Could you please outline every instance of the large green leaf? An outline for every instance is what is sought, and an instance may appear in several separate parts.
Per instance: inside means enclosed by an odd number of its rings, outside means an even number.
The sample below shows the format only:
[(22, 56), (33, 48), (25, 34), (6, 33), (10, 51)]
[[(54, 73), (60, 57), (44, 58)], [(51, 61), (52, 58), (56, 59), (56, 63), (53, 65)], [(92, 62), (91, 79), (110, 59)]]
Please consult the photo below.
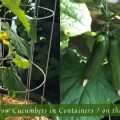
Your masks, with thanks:
[(13, 61), (17, 66), (19, 68), (27, 69), (29, 66), (30, 65), (28, 60), (22, 57), (16, 53), (14, 53), (15, 57), (13, 60)]
[[(87, 87), (83, 87), (82, 82), (82, 74), (85, 63), (80, 61), (82, 60), (81, 59), (78, 54), (72, 51), (68, 50), (66, 54), (62, 57), (61, 61), (61, 65), (60, 76), (61, 76), (60, 81), (61, 104), (107, 104), (112, 103), (118, 100), (119, 98), (110, 83), (110, 78), (106, 72), (106, 67), (101, 68), (96, 77), (92, 80), (90, 80), (86, 86)], [(77, 117), (73, 116), (75, 117), (63, 117), (60, 119), (65, 120), (98, 120), (101, 118), (99, 117)]]
[(61, 6), (60, 21), (61, 21), (60, 24), (61, 39), (60, 46), (60, 51), (62, 55), (65, 54), (66, 50), (67, 46), (68, 48), (69, 37), (76, 36), (81, 34), (87, 31), (90, 31), (91, 29), (91, 23), (92, 19), (91, 18), (90, 13), (86, 5), (87, 4), (81, 3), (76, 3), (71, 1), (73, 0), (61, 0), (60, 8)]
[(23, 56), (29, 57), (30, 53), (30, 44), (25, 40), (19, 36), (18, 37), (17, 33), (14, 32), (7, 24), (7, 23), (0, 22), (2, 29), (3, 30), (7, 33), (10, 39), (10, 41), (15, 48), (16, 52), (21, 55), (25, 55)]
[(25, 90), (25, 87), (21, 80), (21, 78), (19, 77), (15, 68), (11, 66), (10, 68), (6, 68), (3, 72), (3, 86), (6, 88), (10, 91), (12, 90), (17, 91), (21, 91)]
[(20, 55), (24, 55), (28, 57), (29, 57), (30, 53), (30, 44), (22, 38), (20, 37), (14, 32), (10, 30), (7, 30), (6, 32), (9, 36), (11, 41), (15, 48), (16, 52), (20, 54)]
[(92, 22), (91, 18), (90, 13), (86, 5), (87, 4), (82, 3), (78, 3), (72, 2), (68, 0), (61, 0), (61, 4), (60, 5), (61, 9), (60, 18), (61, 23), (60, 24), (61, 30), (65, 32), (64, 33), (70, 36), (74, 36), (79, 35), (87, 31), (90, 31), (91, 29), (91, 20)]
[(7, 7), (8, 9), (12, 11), (12, 13), (14, 13), (19, 19), (23, 24), (27, 30), (28, 31), (30, 31), (30, 26), (26, 16), (25, 15), (24, 11), (20, 9), (22, 8), (19, 7), (19, 5), (21, 1), (22, 0), (1, 0), (3, 5)]

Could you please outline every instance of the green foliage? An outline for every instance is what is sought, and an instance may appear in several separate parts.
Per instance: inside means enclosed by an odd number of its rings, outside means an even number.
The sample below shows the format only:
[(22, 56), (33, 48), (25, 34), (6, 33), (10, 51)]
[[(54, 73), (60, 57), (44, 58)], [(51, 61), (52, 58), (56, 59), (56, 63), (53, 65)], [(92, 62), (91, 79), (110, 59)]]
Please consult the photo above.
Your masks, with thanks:
[[(41, 26), (42, 25), (38, 23), (36, 27), (36, 20), (29, 20), (31, 28), (33, 28), (28, 33), (28, 35), (26, 30), (23, 30), (23, 26), (18, 19), (15, 22), (17, 26), (17, 33), (23, 38), (27, 41), (28, 41), (29, 43), (32, 38), (35, 42), (34, 60), (35, 63), (39, 66), (45, 71), (46, 67), (46, 63), (48, 52), (49, 39), (48, 41), (45, 37), (49, 37), (49, 35), (44, 36), (40, 33), (44, 33), (44, 31), (40, 31), (42, 30)], [(59, 72), (58, 70), (59, 60), (57, 60), (54, 56), (50, 56), (49, 67), (48, 74), (47, 76), (48, 80), (54, 77), (54, 76), (58, 76)], [(37, 82), (38, 80), (38, 83), (40, 79), (42, 80), (43, 75), (41, 74), (36, 74), (40, 71), (33, 66), (33, 70), (32, 74), (33, 78), (32, 79)], [(30, 14), (34, 13), (33, 12), (32, 9), (29, 13)], [(36, 33), (38, 32), (39, 34)], [(41, 27), (41, 30), (40, 29)]]
[(29, 61), (26, 59), (22, 57), (16, 53), (14, 53), (15, 57), (13, 60), (13, 61), (17, 66), (19, 68), (25, 69), (29, 68)]
[(3, 86), (9, 90), (10, 91), (24, 91), (25, 89), (25, 87), (21, 80), (21, 79), (18, 75), (16, 70), (13, 66), (12, 64), (10, 67), (5, 69), (3, 72), (2, 78), (3, 82)]
[[(45, 40), (40, 41), (39, 40), (37, 45), (35, 45), (34, 60), (34, 62), (39, 66), (45, 71), (46, 67), (46, 64), (48, 52), (48, 42), (50, 42), (46, 40), (48, 39), (43, 39)], [(59, 66), (59, 60), (54, 57), (55, 56), (50, 56), (49, 65), (47, 79), (48, 77), (48, 80), (54, 77), (54, 76), (58, 76), (59, 74), (59, 68), (58, 70)], [(35, 74), (39, 71), (36, 69), (37, 68), (33, 66), (33, 70), (32, 74), (33, 78), (35, 81), (40, 80), (43, 75), (41, 74)]]
[(62, 55), (64, 54), (66, 50), (64, 50), (68, 47), (69, 37), (70, 37), (82, 34), (83, 33), (89, 31), (91, 31), (91, 17), (88, 9), (86, 5), (87, 4), (81, 3), (83, 4), (73, 2), (69, 0), (65, 1), (67, 0), (61, 0), (60, 7), (61, 7), (60, 22), (61, 20), (60, 25), (61, 38), (60, 47), (60, 51)]
[(74, 36), (79, 35), (87, 31), (90, 31), (91, 29), (91, 19), (89, 11), (87, 7), (84, 3), (82, 4), (77, 4), (79, 3), (70, 2), (69, 0), (65, 1), (67, 0), (61, 0), (60, 7), (61, 7), (60, 22), (61, 20), (60, 26), (61, 31), (64, 31), (65, 34), (69, 36)]
[[(109, 104), (114, 102), (118, 100), (119, 98), (116, 94), (115, 90), (113, 88), (110, 83), (110, 78), (106, 72), (109, 71), (109, 70), (106, 65), (102, 68), (99, 71), (95, 78), (88, 82), (89, 83), (85, 86), (87, 87), (83, 87), (82, 82), (83, 82), (82, 77), (83, 69), (85, 65), (85, 64), (79, 55), (72, 50), (68, 50), (64, 56), (62, 57), (60, 65), (61, 66), (60, 75), (61, 76), (60, 81), (61, 104), (104, 104)], [(75, 117), (62, 117), (61, 120), (96, 120), (100, 120), (101, 116), (99, 117), (79, 117), (73, 116)]]
[(30, 28), (33, 28), (29, 30), (31, 31), (28, 32), (29, 37), (33, 40), (36, 41), (37, 39), (37, 33), (36, 24), (37, 26), (36, 22), (38, 21), (34, 20), (29, 20), (30, 26)]
[(114, 38), (110, 38), (110, 48), (108, 54), (108, 63), (109, 63), (112, 76), (112, 82), (115, 89), (119, 90), (120, 88), (120, 55), (119, 57), (120, 49), (119, 42), (116, 38), (112, 37)]
[(21, 54), (19, 55), (25, 55), (23, 56), (29, 57), (30, 53), (30, 44), (25, 40), (19, 36), (16, 34), (18, 33), (16, 33), (6, 24), (2, 22), (0, 22), (1, 24), (2, 29), (7, 33), (11, 41), (11, 42), (15, 49), (17, 53)]
[(15, 48), (16, 52), (20, 54), (21, 55), (23, 55), (29, 57), (30, 53), (30, 44), (25, 40), (20, 37), (14, 32), (11, 30), (7, 30), (6, 32), (9, 36), (11, 40), (11, 42)]
[(84, 3), (89, 4), (93, 4), (94, 0), (70, 0), (70, 1), (78, 3)]
[(2, 4), (8, 8), (10, 11), (11, 9), (11, 12), (15, 14), (23, 24), (28, 32), (29, 30), (30, 32), (30, 26), (26, 16), (25, 15), (24, 11), (20, 9), (22, 8), (19, 7), (21, 0), (1, 0)]
[(62, 30), (60, 33), (61, 34), (60, 41), (60, 53), (63, 55), (66, 51), (67, 46), (68, 48), (69, 37), (67, 35), (66, 36)]
[[(84, 57), (80, 55), (75, 51), (75, 50), (71, 50), (69, 49), (70, 48), (66, 49), (66, 53), (62, 54), (60, 66), (61, 66), (60, 73), (60, 90), (61, 104), (110, 104), (120, 99), (115, 89), (112, 84), (110, 69), (106, 60), (105, 58), (106, 64), (102, 64), (105, 62), (104, 61), (100, 64), (102, 65), (98, 72), (88, 83), (84, 88), (83, 85), (83, 68), (84, 70), (88, 59), (87, 60), (80, 57)], [(68, 0), (66, 1), (62, 0), (61, 5), (61, 54), (64, 49), (68, 47), (69, 42), (69, 38), (72, 36), (77, 36), (85, 32), (77, 33), (80, 32), (81, 25), (76, 22), (74, 23), (75, 20), (79, 20), (79, 23), (81, 23), (82, 18), (80, 18), (79, 14), (82, 14), (82, 11), (78, 10), (80, 11), (78, 12), (77, 6), (79, 6), (80, 2), (86, 2), (87, 5), (91, 5), (89, 3), (91, 2), (92, 4), (92, 0), (86, 0), (85, 1), (79, 0)], [(93, 0), (93, 1), (97, 3), (97, 8), (101, 9), (101, 13), (98, 9), (99, 13), (99, 14), (94, 13), (95, 15), (95, 20), (97, 18), (97, 22), (101, 21), (99, 20), (102, 20), (102, 27), (104, 24), (104, 27), (100, 29), (96, 32), (95, 36), (86, 31), (84, 31), (88, 33), (86, 34), (82, 34), (87, 42), (87, 44), (91, 52), (93, 50), (93, 46), (96, 39), (96, 36), (102, 31), (103, 31), (107, 32), (109, 36), (113, 35), (117, 37), (118, 41), (119, 39), (118, 35), (120, 29), (119, 24), (115, 23), (113, 24), (111, 18), (116, 20), (116, 16), (120, 14), (119, 10), (113, 11), (112, 13), (111, 9), (115, 9), (112, 4), (110, 9), (106, 7), (106, 3), (102, 0), (101, 0), (97, 2), (97, 0)], [(61, 117), (61, 120), (99, 120), (104, 116), (94, 117), (83, 117), (79, 116), (79, 117), (74, 116), (72, 117)], [(108, 30), (113, 30), (112, 26), (111, 25), (114, 25), (114, 29), (116, 26), (117, 30), (115, 28), (113, 33)], [(74, 32), (74, 28), (75, 28), (79, 27), (78, 31), (75, 31), (75, 35)], [(102, 19), (99, 19), (96, 16), (98, 15), (102, 16)], [(88, 26), (82, 24), (83, 26), (87, 28)], [(100, 37), (100, 40), (103, 40), (103, 38)], [(78, 25), (77, 27), (75, 27), (76, 23)], [(82, 17), (84, 18), (85, 13)]]
[[(8, 45), (8, 50), (9, 48), (7, 56), (3, 59), (3, 63), (6, 60), (8, 60), (8, 57), (13, 56), (15, 56), (15, 58), (11, 58), (9, 61), (10, 63), (10, 67), (8, 66), (7, 68), (5, 65), (5, 69), (4, 69), (2, 74), (3, 82), (3, 86), (7, 89), (8, 89), (9, 94), (11, 97), (15, 97), (16, 96), (15, 91), (24, 91), (25, 89), (25, 87), (21, 80), (21, 79), (18, 75), (17, 71), (15, 67), (12, 63), (14, 62), (15, 64), (18, 68), (27, 69), (29, 66), (29, 61), (26, 59), (22, 57), (22, 56), (29, 57), (30, 48), (30, 44), (25, 40), (18, 36), (17, 33), (16, 33), (11, 29), (7, 23), (0, 22), (1, 24), (2, 30), (9, 36), (9, 40), (11, 44)], [(19, 97), (23, 97), (25, 95), (21, 94), (23, 95), (19, 95)], [(23, 55), (21, 56), (19, 55)]]

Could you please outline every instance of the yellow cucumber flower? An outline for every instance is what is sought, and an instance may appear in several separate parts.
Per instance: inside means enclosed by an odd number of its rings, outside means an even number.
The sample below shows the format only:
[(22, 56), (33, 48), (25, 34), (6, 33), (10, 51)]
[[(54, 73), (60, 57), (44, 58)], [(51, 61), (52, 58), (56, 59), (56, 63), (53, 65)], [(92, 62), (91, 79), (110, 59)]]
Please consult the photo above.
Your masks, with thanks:
[(3, 32), (2, 34), (2, 38), (5, 39), (9, 39), (9, 37), (6, 32)]
[(2, 34), (0, 32), (0, 38), (2, 38)]
[(3, 44), (4, 44), (9, 46), (10, 45), (9, 38), (8, 34), (5, 32), (0, 32), (0, 37), (2, 40)]
[(8, 40), (4, 39), (2, 39), (3, 44), (8, 45), (9, 47), (10, 43)]

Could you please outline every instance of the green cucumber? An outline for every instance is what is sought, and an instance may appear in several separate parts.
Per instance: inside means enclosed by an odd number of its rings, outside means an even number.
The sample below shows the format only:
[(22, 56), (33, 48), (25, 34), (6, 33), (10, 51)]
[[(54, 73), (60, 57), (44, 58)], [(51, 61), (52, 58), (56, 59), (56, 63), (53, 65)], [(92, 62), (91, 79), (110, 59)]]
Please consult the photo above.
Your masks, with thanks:
[(85, 86), (88, 80), (92, 79), (97, 73), (104, 60), (104, 59), (106, 56), (109, 49), (109, 37), (106, 35), (101, 35), (103, 34), (99, 35), (98, 34), (97, 39), (95, 43), (91, 54), (87, 62), (83, 72), (83, 80), (84, 78), (83, 86)]
[(108, 61), (110, 66), (112, 78), (112, 82), (114, 87), (116, 88), (114, 89), (120, 90), (120, 57), (119, 53), (120, 55), (120, 50), (119, 41), (113, 37), (110, 39), (110, 48), (108, 54)]

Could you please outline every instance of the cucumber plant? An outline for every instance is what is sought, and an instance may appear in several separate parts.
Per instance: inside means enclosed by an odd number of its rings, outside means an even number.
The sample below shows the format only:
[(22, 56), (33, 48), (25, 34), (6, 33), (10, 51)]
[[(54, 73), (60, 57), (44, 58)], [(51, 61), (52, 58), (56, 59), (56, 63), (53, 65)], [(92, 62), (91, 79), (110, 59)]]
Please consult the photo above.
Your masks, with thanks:
[(25, 15), (24, 11), (22, 10), (21, 9), (19, 6), (21, 2), (21, 0), (14, 0), (14, 2), (11, 0), (0, 0), (2, 3), (1, 7), (2, 6), (4, 6), (8, 8), (9, 10), (5, 13), (5, 16), (7, 12), (8, 14), (8, 11), (10, 11), (16, 15), (23, 24), (28, 32), (29, 30), (30, 32), (30, 26), (26, 16)]
[[(104, 37), (103, 35), (103, 39), (102, 43), (103, 43), (101, 48), (96, 44), (99, 39), (98, 39), (94, 45), (91, 55), (87, 63), (83, 74), (83, 78), (85, 78), (83, 82), (83, 86), (85, 86), (86, 85), (88, 80), (92, 79), (96, 74), (98, 70), (102, 64), (104, 59), (105, 59), (108, 52), (108, 48), (109, 50), (109, 55), (108, 60), (111, 67), (109, 68), (111, 68), (112, 76), (112, 82), (115, 87), (115, 89), (119, 90), (118, 91), (118, 94), (120, 94), (119, 91), (120, 91), (119, 84), (120, 80), (119, 75), (120, 70), (119, 67), (120, 67), (119, 62), (120, 62), (119, 55), (119, 41), (114, 39), (113, 40), (108, 38), (114, 38), (115, 34), (115, 32), (113, 35), (112, 31), (114, 31), (114, 29), (113, 28), (110, 28), (111, 23), (112, 23), (111, 18), (114, 19), (119, 12), (115, 13), (114, 12), (114, 16), (108, 9), (107, 2), (103, 0), (101, 0), (99, 4), (99, 6), (100, 8), (105, 21), (105, 25), (103, 26), (102, 31), (106, 33)], [(102, 41), (102, 37), (97, 36), (101, 39)], [(110, 48), (109, 46), (109, 41), (110, 43)], [(104, 42), (107, 40), (108, 42)], [(113, 30), (111, 31), (110, 29), (111, 29)], [(115, 38), (118, 39), (120, 38)], [(115, 71), (116, 69), (116, 73)]]
[[(80, 0), (76, 2), (76, 0), (68, 0), (66, 1), (62, 0), (61, 5), (61, 50), (61, 57), (60, 84), (61, 104), (109, 104), (113, 103), (118, 100), (120, 100), (120, 98), (117, 91), (119, 91), (119, 71), (120, 73), (119, 66), (119, 52), (120, 40), (119, 42), (120, 27), (118, 23), (119, 19), (120, 12), (119, 7), (113, 8), (113, 6), (120, 6), (120, 4), (109, 4), (104, 0), (91, 0), (85, 1), (90, 11), (94, 11), (95, 17), (92, 18), (93, 22), (91, 25), (91, 30), (89, 29), (88, 31), (88, 29), (84, 32), (79, 32), (83, 30), (81, 30), (77, 31), (75, 35), (75, 30), (77, 27), (82, 29), (78, 23), (76, 28), (76, 20), (78, 20), (79, 16), (82, 14), (84, 18), (85, 13), (84, 11), (84, 15), (79, 9), (81, 5), (85, 4)], [(91, 51), (91, 53), (90, 57), (86, 57), (77, 52), (77, 50), (75, 47), (71, 49), (69, 46), (70, 37), (74, 38), (74, 36), (78, 36), (76, 38), (82, 41), (83, 39), (83, 41), (87, 40), (87, 44), (89, 44), (89, 47)], [(80, 116), (75, 116), (71, 117), (63, 117), (60, 119), (65, 120), (84, 120), (88, 119), (95, 120), (99, 120), (103, 117), (101, 116), (96, 117), (92, 116), (93, 117), (87, 116), (82, 117)], [(87, 23), (89, 19), (84, 19), (84, 24), (83, 22), (82, 24), (82, 16), (80, 20), (79, 18), (79, 22), (87, 28), (87, 26), (85, 22)], [(65, 34), (66, 29), (68, 29), (67, 32), (69, 29), (69, 34)], [(94, 21), (99, 25), (99, 27), (95, 26)], [(94, 39), (95, 42), (91, 44), (91, 41)], [(75, 19), (70, 21), (71, 17)], [(69, 11), (65, 10), (69, 7)], [(81, 36), (85, 35), (84, 36), (86, 37), (79, 37)], [(79, 10), (80, 11), (78, 13), (77, 10)], [(74, 43), (74, 39), (72, 39), (73, 41)], [(79, 46), (77, 46), (80, 50)], [(72, 29), (69, 28), (72, 27)], [(62, 44), (65, 43), (67, 44)]]
[[(10, 24), (4, 20), (1, 20), (0, 23), (1, 30), (0, 31), (0, 41), (2, 45), (7, 52), (7, 53), (2, 55), (2, 57), (0, 61), (0, 68), (2, 72), (2, 79), (3, 87), (7, 89), (8, 91), (8, 93), (15, 93), (15, 91), (24, 91), (25, 89), (25, 87), (19, 75), (17, 70), (20, 69), (28, 69), (30, 64), (28, 58), (29, 60), (30, 52), (30, 43), (26, 41), (26, 40), (21, 37), (11, 29)], [(8, 10), (4, 14), (3, 18), (9, 13), (8, 11), (10, 11), (16, 16), (17, 16), (20, 21), (24, 26), (27, 32), (31, 31), (30, 30), (30, 23), (26, 16), (24, 11), (20, 8), (21, 0), (15, 0), (14, 2), (10, 0), (0, 0), (2, 3), (1, 7), (6, 7)], [(13, 95), (11, 94), (10, 94), (11, 96)], [(12, 21), (12, 18), (11, 19)]]

